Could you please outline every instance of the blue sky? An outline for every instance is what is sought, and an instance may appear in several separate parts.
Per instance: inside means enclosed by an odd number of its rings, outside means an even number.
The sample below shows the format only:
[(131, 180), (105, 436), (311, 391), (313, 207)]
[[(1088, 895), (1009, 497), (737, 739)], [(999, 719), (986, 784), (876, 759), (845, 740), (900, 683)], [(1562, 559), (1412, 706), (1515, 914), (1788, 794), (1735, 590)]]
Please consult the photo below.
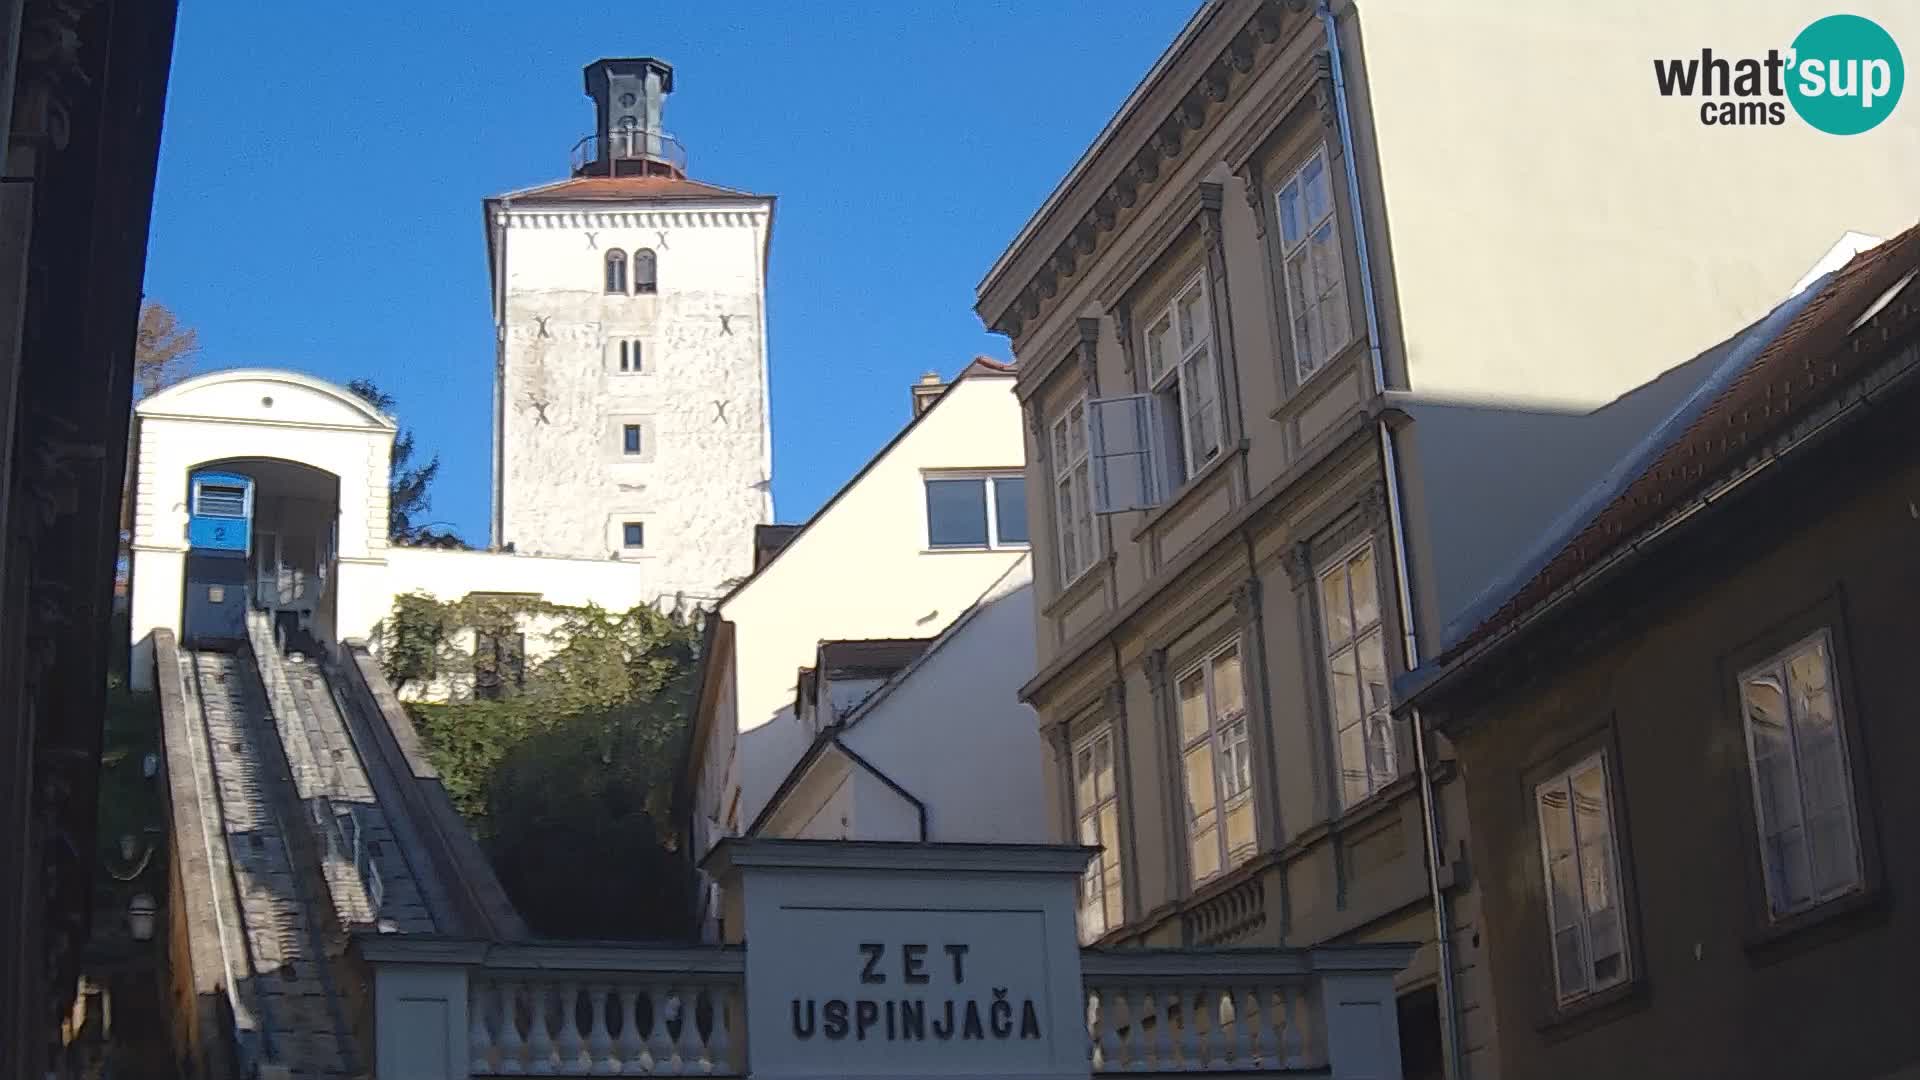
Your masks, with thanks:
[(580, 69), (598, 56), (659, 55), (677, 68), (666, 125), (689, 145), (696, 178), (778, 195), (769, 300), (777, 518), (804, 520), (907, 419), (909, 383), (929, 368), (951, 375), (976, 353), (1007, 358), (1007, 340), (985, 332), (971, 308), (975, 284), (1193, 12), (1196, 3), (1056, 0), (1022, 3), (499, 3), (494, 0), (362, 0), (327, 5), (195, 0), (181, 6), (145, 289), (201, 333), (203, 368), (282, 365), (339, 381), (368, 376), (397, 398), (399, 417), (443, 463), (430, 517), (484, 543), (488, 517), (491, 340), (480, 199), (565, 174), (569, 149), (593, 124)]

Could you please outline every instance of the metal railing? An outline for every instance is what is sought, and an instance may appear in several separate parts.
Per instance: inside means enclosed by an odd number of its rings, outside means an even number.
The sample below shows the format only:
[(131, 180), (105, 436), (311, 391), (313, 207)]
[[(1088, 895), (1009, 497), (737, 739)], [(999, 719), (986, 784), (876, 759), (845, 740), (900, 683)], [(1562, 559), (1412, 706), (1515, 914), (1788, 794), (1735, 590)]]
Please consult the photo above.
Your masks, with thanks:
[(675, 137), (665, 132), (640, 129), (614, 130), (603, 139), (597, 134), (587, 136), (574, 145), (570, 157), (570, 166), (577, 173), (590, 164), (607, 165), (611, 173), (620, 174), (619, 163), (631, 161), (655, 161), (664, 163), (684, 175), (688, 170), (689, 156), (685, 146)]

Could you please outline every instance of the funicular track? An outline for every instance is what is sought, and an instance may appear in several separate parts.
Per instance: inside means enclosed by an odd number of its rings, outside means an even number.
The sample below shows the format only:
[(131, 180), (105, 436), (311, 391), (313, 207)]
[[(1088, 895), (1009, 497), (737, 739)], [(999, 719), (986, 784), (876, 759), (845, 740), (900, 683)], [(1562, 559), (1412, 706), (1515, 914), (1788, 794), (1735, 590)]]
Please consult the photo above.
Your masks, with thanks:
[(288, 831), (298, 826), (299, 801), (262, 682), (246, 652), (180, 651), (180, 673), (189, 711), (198, 721), (193, 750), (202, 797), (214, 800), (206, 837), (211, 867), (224, 870), (232, 892), (216, 899), (216, 913), (222, 916), (223, 951), (240, 950), (241, 956), (228, 955), (229, 992), (242, 1045), (242, 1070), (304, 1078), (362, 1076), (352, 1037), (339, 960), (329, 949), (324, 926), (331, 899), (317, 894), (310, 868), (304, 872), (298, 852), (304, 839)]

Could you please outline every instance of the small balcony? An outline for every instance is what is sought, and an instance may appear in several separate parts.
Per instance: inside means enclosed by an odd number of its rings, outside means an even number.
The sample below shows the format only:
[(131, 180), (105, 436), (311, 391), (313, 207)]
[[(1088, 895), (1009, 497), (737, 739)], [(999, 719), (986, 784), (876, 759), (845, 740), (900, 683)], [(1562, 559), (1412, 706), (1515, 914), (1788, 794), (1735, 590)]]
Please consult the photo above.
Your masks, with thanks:
[(675, 137), (665, 132), (640, 129), (614, 130), (603, 137), (597, 134), (584, 137), (575, 144), (570, 155), (571, 172), (576, 176), (622, 176), (659, 175), (686, 176), (690, 157), (684, 145)]
[[(445, 1080), (512, 1075), (779, 1076), (793, 1071), (780, 1061), (756, 1061), (749, 1038), (747, 949), (739, 946), (651, 947), (588, 943), (487, 943), (398, 935), (366, 935), (354, 943), (375, 984), (375, 1077)], [(1069, 1066), (1053, 1075), (1228, 1073), (1246, 1076), (1398, 1077), (1392, 977), (1411, 957), (1411, 946), (1389, 945), (1292, 950), (1082, 951), (1080, 965), (1086, 1021), (1078, 1048), (1063, 1048)], [(898, 1055), (938, 1059), (942, 1044), (1018, 1039), (1023, 1018), (998, 987), (977, 1021), (965, 1008), (944, 1024), (933, 1008), (924, 1027), (864, 1002), (843, 1003), (841, 1039), (923, 1043)], [(785, 1001), (770, 1024), (789, 1025)], [(912, 1075), (912, 1066), (894, 1066), (888, 1075)], [(955, 1076), (945, 1065), (925, 1071)]]

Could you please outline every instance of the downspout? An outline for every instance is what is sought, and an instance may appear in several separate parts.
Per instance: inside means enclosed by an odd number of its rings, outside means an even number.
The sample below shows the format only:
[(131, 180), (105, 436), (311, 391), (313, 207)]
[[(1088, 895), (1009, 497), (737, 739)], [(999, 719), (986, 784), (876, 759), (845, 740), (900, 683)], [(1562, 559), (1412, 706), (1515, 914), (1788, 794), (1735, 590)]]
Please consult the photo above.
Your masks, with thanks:
[[(1465, 1080), (1460, 1044), (1459, 1013), (1449, 903), (1440, 881), (1439, 816), (1427, 746), (1418, 710), (1411, 711), (1411, 720), (1426, 853), (1428, 886), (1435, 924), (1443, 1049), (1448, 1080)], [(1356, 158), (1337, 19), (1327, 0), (1317, 5), (1328, 48), (1333, 89), (1367, 329), (1369, 355), (1375, 398), (1386, 392), (1380, 328)], [(1414, 670), (1420, 663), (1410, 584), (1399, 472), (1392, 429), (1384, 416), (1377, 423), (1388, 508), (1393, 563), (1406, 670)]]

